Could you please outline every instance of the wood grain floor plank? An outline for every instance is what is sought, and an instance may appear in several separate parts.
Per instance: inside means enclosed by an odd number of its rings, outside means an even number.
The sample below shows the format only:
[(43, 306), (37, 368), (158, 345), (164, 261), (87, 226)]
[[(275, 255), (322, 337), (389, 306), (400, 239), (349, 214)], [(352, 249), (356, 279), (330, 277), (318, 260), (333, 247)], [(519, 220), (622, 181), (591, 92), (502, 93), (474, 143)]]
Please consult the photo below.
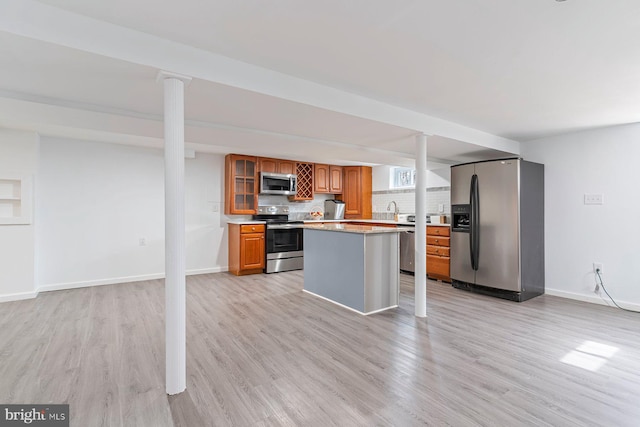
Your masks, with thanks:
[(640, 315), (545, 295), (520, 304), (463, 292), (440, 282), (428, 281), (428, 318), (413, 317), (413, 277), (401, 275), (401, 307), (365, 317), (303, 292), (303, 273), (297, 272), (239, 277), (224, 273), (189, 277), (187, 283), (187, 393), (168, 398), (164, 392), (164, 297), (162, 280), (43, 293), (37, 299), (0, 304), (0, 400), (4, 403), (70, 403), (73, 425), (90, 426), (448, 426), (636, 426), (640, 415)]

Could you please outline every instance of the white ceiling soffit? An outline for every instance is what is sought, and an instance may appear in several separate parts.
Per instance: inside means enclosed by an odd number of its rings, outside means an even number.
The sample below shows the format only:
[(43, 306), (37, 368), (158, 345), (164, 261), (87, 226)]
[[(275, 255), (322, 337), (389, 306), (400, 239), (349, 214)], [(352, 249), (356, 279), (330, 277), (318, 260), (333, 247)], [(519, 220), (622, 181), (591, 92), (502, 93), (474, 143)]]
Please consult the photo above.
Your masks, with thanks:
[[(42, 2), (95, 18), (319, 83), (515, 140), (523, 140), (592, 127), (639, 121), (640, 112), (640, 0), (578, 0), (558, 1), (468, 0), (453, 1), (431, 0), (327, 0), (314, 2), (293, 0), (202, 1), (114, 0), (103, 2), (80, 0), (42, 0)], [(454, 135), (444, 135), (471, 142), (478, 142)]]
[[(196, 79), (218, 83), (323, 109), (390, 125), (407, 130), (439, 135), (479, 145), (485, 148), (508, 151), (518, 153), (520, 148), (517, 142), (468, 127), (342, 90), (236, 60), (197, 48), (73, 13), (30, 0), (1, 0), (5, 13), (0, 14), (0, 31), (11, 33), (156, 69), (164, 69), (192, 76)], [(155, 14), (171, 13), (170, 3), (163, 3), (162, 7), (154, 3), (152, 8), (145, 10), (143, 20), (153, 20)], [(110, 5), (124, 15), (130, 9), (125, 2)], [(204, 4), (198, 3), (193, 16), (208, 12), (198, 9)], [(183, 28), (192, 28), (192, 21), (186, 20)], [(73, 8), (73, 2), (67, 2), (59, 6)], [(102, 7), (96, 2), (89, 2), (98, 10)], [(218, 2), (214, 2), (219, 7), (223, 6)]]

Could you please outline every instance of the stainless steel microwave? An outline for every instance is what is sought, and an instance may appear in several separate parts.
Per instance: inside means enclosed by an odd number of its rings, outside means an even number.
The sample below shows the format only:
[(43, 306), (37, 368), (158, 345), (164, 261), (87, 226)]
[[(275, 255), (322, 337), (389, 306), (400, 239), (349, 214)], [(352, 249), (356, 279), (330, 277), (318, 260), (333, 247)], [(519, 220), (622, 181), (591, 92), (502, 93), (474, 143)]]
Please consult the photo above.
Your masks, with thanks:
[(297, 186), (297, 176), (292, 174), (285, 174), (261, 172), (260, 175), (260, 194), (296, 195)]

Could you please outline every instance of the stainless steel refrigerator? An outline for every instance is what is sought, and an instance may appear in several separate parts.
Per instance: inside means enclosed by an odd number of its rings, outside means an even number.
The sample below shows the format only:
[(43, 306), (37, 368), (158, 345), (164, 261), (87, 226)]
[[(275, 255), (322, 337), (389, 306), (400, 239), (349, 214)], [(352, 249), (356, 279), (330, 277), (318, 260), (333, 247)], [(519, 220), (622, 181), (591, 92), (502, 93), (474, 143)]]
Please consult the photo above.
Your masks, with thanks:
[(516, 158), (495, 160), (451, 166), (451, 197), (452, 211), (450, 273), (454, 287), (521, 302), (544, 293), (544, 165)]

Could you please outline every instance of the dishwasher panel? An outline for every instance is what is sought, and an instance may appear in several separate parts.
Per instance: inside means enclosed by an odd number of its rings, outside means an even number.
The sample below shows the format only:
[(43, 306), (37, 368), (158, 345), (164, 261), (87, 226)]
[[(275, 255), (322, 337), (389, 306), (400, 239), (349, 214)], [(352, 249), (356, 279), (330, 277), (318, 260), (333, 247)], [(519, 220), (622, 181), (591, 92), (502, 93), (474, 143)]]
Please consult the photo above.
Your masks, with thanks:
[(415, 273), (415, 231), (411, 230), (407, 230), (406, 232), (400, 234), (400, 270), (408, 272)]

